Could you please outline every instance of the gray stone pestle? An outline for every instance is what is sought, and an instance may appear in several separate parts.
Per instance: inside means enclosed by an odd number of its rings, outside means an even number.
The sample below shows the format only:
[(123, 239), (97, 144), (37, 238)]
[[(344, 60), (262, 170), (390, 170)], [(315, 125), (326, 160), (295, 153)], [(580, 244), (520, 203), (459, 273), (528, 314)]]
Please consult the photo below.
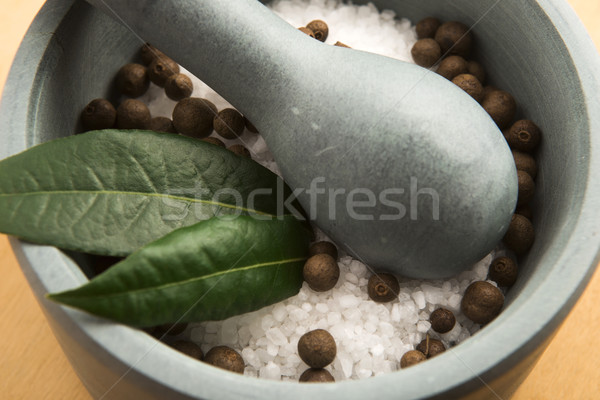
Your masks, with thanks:
[(456, 86), (434, 73), (418, 66), (365, 52), (324, 44), (303, 34), (282, 20), (256, 0), (87, 0), (125, 24), (145, 41), (150, 42), (213, 88), (253, 122), (265, 139), (285, 178), (316, 225), (347, 251), (377, 271), (386, 270), (408, 277), (433, 279), (449, 277), (469, 267), (493, 249), (507, 229), (517, 201), (517, 176), (511, 153), (500, 131), (478, 103)]

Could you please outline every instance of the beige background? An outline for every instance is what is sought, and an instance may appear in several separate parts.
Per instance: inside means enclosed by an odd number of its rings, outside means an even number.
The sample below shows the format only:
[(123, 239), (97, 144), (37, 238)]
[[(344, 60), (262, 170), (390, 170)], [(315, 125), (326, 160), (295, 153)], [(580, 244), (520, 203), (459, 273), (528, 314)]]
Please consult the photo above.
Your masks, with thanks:
[[(0, 395), (1, 399), (91, 399), (71, 368), (51, 332), (19, 268), (5, 236), (0, 235), (0, 305)], [(600, 269), (576, 306), (531, 374), (515, 395), (513, 400), (570, 399), (584, 400), (600, 398), (600, 347), (597, 343), (600, 330)], [(43, 0), (0, 0), (0, 88), (3, 87), (12, 59), (29, 24), (43, 3)], [(600, 0), (569, 0), (595, 41), (597, 48), (600, 48)]]

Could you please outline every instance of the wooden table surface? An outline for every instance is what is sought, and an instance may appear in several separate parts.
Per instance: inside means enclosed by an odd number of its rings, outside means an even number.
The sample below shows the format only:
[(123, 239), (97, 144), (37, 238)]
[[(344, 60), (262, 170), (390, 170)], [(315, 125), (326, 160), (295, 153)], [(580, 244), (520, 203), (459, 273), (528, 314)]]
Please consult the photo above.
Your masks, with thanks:
[[(0, 235), (0, 305), (0, 370), (0, 399), (91, 399), (65, 358), (19, 268), (6, 236)], [(532, 372), (513, 398), (517, 400), (572, 399), (583, 400), (600, 398), (600, 347), (595, 343), (600, 331), (600, 267), (585, 292)], [(43, 3), (43, 0), (1, 0), (0, 15), (0, 89), (3, 87), (11, 62), (27, 27)], [(596, 44), (600, 49), (600, 0), (569, 0), (586, 26)]]

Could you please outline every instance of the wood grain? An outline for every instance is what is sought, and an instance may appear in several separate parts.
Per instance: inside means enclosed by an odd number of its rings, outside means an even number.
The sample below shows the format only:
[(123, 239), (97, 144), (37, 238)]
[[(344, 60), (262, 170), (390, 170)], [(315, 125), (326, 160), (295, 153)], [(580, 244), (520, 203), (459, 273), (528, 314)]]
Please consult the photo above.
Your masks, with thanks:
[[(0, 235), (0, 267), (3, 275), (0, 281), (0, 322), (0, 399), (91, 399), (67, 361), (54, 337), (19, 268), (5, 236)], [(600, 346), (594, 344), (600, 328), (600, 271), (599, 269), (573, 311), (569, 316), (531, 374), (515, 394), (514, 400), (576, 399), (581, 400), (598, 398), (600, 391)], [(0, 18), (0, 87), (4, 84), (10, 65), (21, 39), (43, 0), (2, 0), (2, 12)], [(583, 22), (600, 50), (600, 3), (596, 0), (569, 0)]]

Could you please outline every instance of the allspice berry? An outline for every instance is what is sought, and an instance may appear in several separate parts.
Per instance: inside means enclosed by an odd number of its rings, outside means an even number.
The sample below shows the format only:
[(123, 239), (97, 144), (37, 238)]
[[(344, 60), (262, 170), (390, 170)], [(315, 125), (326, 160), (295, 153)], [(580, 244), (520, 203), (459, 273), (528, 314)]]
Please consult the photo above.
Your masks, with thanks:
[(442, 23), (437, 30), (434, 37), (440, 46), (443, 54), (450, 53), (448, 54), (459, 55), (466, 58), (470, 55), (473, 41), (472, 33), (471, 33), (466, 25), (462, 23), (454, 21)]
[(407, 352), (402, 356), (400, 363), (401, 368), (406, 368), (414, 365), (426, 360), (426, 356), (421, 352), (417, 350), (411, 350)]
[(497, 258), (493, 260), (489, 268), (488, 275), (489, 279), (493, 280), (500, 286), (505, 287), (509, 287), (513, 285), (516, 281), (518, 273), (517, 263), (511, 258), (502, 256)]
[(416, 349), (425, 355), (427, 359), (434, 357), (446, 351), (444, 344), (439, 340), (430, 338), (427, 334), (427, 338), (420, 342), (416, 347)]
[(243, 134), (245, 126), (245, 122), (243, 116), (236, 110), (232, 108), (225, 108), (216, 115), (213, 122), (214, 130), (222, 137), (226, 139), (235, 139)]
[(481, 104), (501, 130), (509, 126), (515, 116), (516, 110), (516, 103), (512, 95), (502, 90), (496, 90), (488, 93), (484, 98)]
[(433, 67), (440, 58), (442, 54), (439, 44), (435, 40), (428, 38), (417, 40), (411, 50), (411, 54), (416, 64), (423, 67), (428, 68)]
[(476, 77), (482, 85), (484, 84), (486, 76), (485, 71), (482, 65), (475, 61), (471, 60), (467, 62), (467, 67), (468, 73)]
[(118, 91), (126, 96), (135, 98), (144, 94), (149, 87), (150, 82), (146, 67), (140, 64), (134, 63), (129, 63), (120, 68), (116, 77), (116, 84)]
[(81, 119), (82, 124), (85, 130), (93, 130), (108, 129), (112, 128), (115, 124), (117, 113), (113, 105), (108, 100), (97, 98), (88, 103), (82, 112)]
[(148, 43), (145, 43), (141, 48), (140, 53), (142, 60), (145, 65), (149, 65), (155, 59), (161, 57), (167, 57), (162, 52), (155, 47)]
[(205, 356), (203, 361), (219, 368), (242, 374), (245, 368), (245, 364), (241, 355), (233, 349), (227, 346), (216, 346), (209, 350)]
[(313, 32), (315, 38), (323, 43), (327, 39), (329, 30), (327, 25), (324, 21), (320, 20), (313, 20), (305, 26)]
[(519, 120), (513, 124), (505, 135), (505, 137), (510, 147), (515, 150), (528, 153), (532, 152), (538, 146), (541, 139), (541, 131), (536, 124), (529, 120)]
[(454, 328), (456, 321), (454, 314), (450, 310), (443, 308), (438, 308), (431, 313), (430, 317), (430, 321), (432, 329), (436, 332), (441, 333), (446, 333), (450, 331)]
[(498, 288), (486, 281), (477, 281), (468, 286), (461, 302), (461, 309), (464, 315), (475, 323), (482, 324), (486, 324), (494, 319), (500, 312), (504, 303), (504, 297), (502, 293)]
[(163, 88), (167, 80), (171, 76), (179, 73), (180, 71), (179, 65), (169, 57), (163, 55), (156, 58), (152, 61), (148, 67), (148, 72), (150, 80), (157, 85)]
[(441, 24), (440, 20), (436, 18), (432, 17), (427, 17), (417, 22), (416, 27), (417, 38), (419, 39), (430, 38), (434, 38), (436, 32)]
[(297, 29), (312, 38), (315, 38), (314, 32), (308, 28), (304, 27), (301, 27)]
[(203, 138), (209, 136), (213, 129), (213, 121), (214, 117), (217, 113), (217, 109), (215, 105), (208, 100), (194, 97), (190, 97), (179, 101), (175, 107), (172, 114), (173, 123), (177, 131), (184, 135), (199, 138)]
[(303, 270), (303, 275), (304, 279), (312, 290), (319, 292), (327, 291), (333, 288), (336, 284), (339, 278), (340, 270), (336, 261), (330, 254), (316, 254), (309, 258), (304, 265)]
[(335, 359), (337, 348), (335, 341), (331, 334), (325, 330), (321, 329), (317, 329), (306, 333), (298, 340), (298, 354), (303, 361), (312, 368), (323, 368), (331, 363)]
[(235, 144), (229, 147), (228, 146), (228, 150), (239, 156), (240, 156), (251, 159), (251, 154), (249, 150), (245, 147), (239, 144)]
[(331, 256), (336, 261), (338, 257), (338, 252), (337, 248), (333, 243), (326, 241), (320, 241), (312, 244), (309, 248), (309, 257), (319, 254), (327, 254)]
[(394, 275), (387, 273), (376, 273), (369, 278), (368, 285), (368, 295), (373, 301), (380, 302), (390, 302), (397, 298), (400, 289), (398, 280)]
[(488, 96), (491, 92), (499, 90), (498, 88), (492, 85), (485, 85), (483, 89), (484, 98)]
[(179, 340), (174, 342), (171, 346), (173, 348), (180, 352), (181, 352), (189, 356), (198, 360), (203, 360), (203, 353), (200, 347), (196, 344), (192, 342), (183, 340)]
[(517, 170), (518, 182), (518, 197), (517, 206), (525, 205), (529, 203), (533, 198), (535, 191), (535, 184), (533, 179), (526, 171)]
[(117, 109), (117, 127), (120, 129), (146, 129), (151, 121), (151, 116), (148, 107), (141, 101), (133, 99), (127, 99), (121, 103)]
[(483, 87), (479, 81), (474, 75), (468, 74), (461, 74), (452, 79), (453, 83), (462, 89), (472, 97), (478, 102), (481, 102), (483, 99)]
[(256, 134), (258, 133), (258, 129), (253, 125), (253, 123), (244, 116), (244, 118), (245, 128), (250, 132)]
[(527, 172), (534, 180), (537, 175), (537, 164), (534, 158), (530, 154), (514, 150), (512, 151), (513, 158), (515, 162), (516, 169)]
[(172, 75), (166, 80), (165, 85), (165, 93), (171, 100), (178, 101), (191, 96), (193, 89), (193, 84), (191, 79), (187, 75), (178, 73)]
[(147, 127), (147, 129), (157, 132), (173, 133), (177, 133), (177, 132), (170, 118), (158, 116), (151, 119)]
[(217, 138), (213, 137), (208, 137), (200, 140), (225, 148), (226, 146), (224, 142)]
[(468, 73), (467, 67), (467, 63), (465, 59), (456, 55), (447, 57), (441, 61), (436, 72), (447, 79), (451, 80), (458, 75)]
[(519, 214), (514, 214), (511, 219), (508, 229), (503, 238), (504, 244), (518, 255), (524, 255), (532, 246), (535, 238), (534, 227), (530, 220), (524, 216)]
[(333, 376), (332, 376), (330, 372), (322, 368), (309, 368), (303, 372), (299, 379), (299, 382), (334, 382), (335, 380)]

